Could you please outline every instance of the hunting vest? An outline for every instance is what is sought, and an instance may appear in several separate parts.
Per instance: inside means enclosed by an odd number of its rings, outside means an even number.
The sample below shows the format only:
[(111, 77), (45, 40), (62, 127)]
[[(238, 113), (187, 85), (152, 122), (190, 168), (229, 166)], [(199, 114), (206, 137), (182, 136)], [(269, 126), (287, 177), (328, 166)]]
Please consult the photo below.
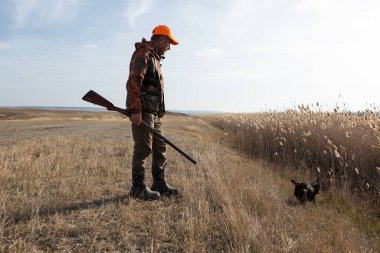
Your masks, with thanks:
[[(156, 63), (157, 59), (149, 51), (148, 56), (148, 64), (145, 76), (142, 82), (141, 95), (141, 103), (143, 111), (157, 115), (162, 118), (165, 112), (165, 108), (163, 96), (161, 88), (160, 75)], [(162, 95), (162, 100), (160, 99)]]

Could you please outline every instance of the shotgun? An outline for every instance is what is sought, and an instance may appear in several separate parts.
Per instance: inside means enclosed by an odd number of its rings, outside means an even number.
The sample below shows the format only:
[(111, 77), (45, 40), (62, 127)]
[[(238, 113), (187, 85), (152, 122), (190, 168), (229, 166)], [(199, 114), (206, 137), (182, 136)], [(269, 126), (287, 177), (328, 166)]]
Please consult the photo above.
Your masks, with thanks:
[[(116, 111), (128, 117), (132, 116), (131, 115), (130, 112), (125, 109), (120, 108), (115, 106), (109, 101), (91, 89), (90, 91), (85, 94), (82, 99), (85, 101), (101, 106), (107, 108), (107, 110), (112, 111)], [(194, 164), (197, 164), (197, 162), (179, 148), (174, 144), (158, 132), (143, 120), (142, 119), (141, 124), (146, 127), (151, 131), (158, 137), (164, 141), (189, 160)]]

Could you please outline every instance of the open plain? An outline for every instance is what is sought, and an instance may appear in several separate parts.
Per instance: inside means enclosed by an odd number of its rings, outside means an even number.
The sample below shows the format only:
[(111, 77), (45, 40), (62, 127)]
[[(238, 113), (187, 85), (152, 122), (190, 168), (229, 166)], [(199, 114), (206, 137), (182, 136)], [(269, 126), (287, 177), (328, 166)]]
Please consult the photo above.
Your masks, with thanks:
[[(111, 112), (91, 112), (0, 109), (0, 252), (39, 252), (43, 251), (76, 252), (247, 252), (379, 252), (379, 219), (371, 208), (357, 199), (331, 190), (322, 191), (315, 206), (312, 202), (302, 207), (294, 197), (290, 178), (305, 177), (298, 175), (296, 170), (284, 170), (280, 173), (277, 165), (241, 153), (229, 134), (211, 124), (206, 117), (194, 117), (170, 114), (163, 118), (164, 135), (199, 162), (196, 167), (168, 146), (168, 181), (182, 191), (181, 198), (147, 202), (127, 198), (127, 194), (131, 184), (131, 173), (132, 139), (129, 120)], [(147, 168), (147, 185), (151, 184), (150, 172)]]

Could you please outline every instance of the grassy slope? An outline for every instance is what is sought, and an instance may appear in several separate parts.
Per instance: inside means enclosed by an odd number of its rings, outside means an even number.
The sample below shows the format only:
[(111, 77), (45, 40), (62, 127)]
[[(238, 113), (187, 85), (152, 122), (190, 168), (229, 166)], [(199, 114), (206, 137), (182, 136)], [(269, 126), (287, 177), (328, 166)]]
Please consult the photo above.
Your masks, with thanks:
[[(0, 120), (0, 244), (3, 250), (46, 251), (95, 251), (108, 250), (139, 252), (178, 252), (296, 252), (376, 252), (371, 243), (375, 238), (357, 220), (359, 216), (347, 210), (361, 210), (350, 202), (332, 200), (327, 193), (322, 194), (318, 205), (299, 206), (292, 195), (293, 188), (286, 177), (269, 169), (270, 165), (246, 158), (227, 146), (227, 137), (220, 131), (201, 120), (190, 117), (164, 117), (164, 128), (167, 136), (199, 162), (196, 167), (169, 148), (168, 153), (168, 181), (182, 190), (182, 198), (151, 202), (144, 202), (125, 198), (130, 185), (130, 167), (132, 151), (131, 133), (128, 120), (119, 118), (117, 114), (93, 112), (85, 113), (22, 111), (25, 116), (14, 116), (17, 120)], [(148, 170), (147, 181), (151, 184), (151, 178)]]

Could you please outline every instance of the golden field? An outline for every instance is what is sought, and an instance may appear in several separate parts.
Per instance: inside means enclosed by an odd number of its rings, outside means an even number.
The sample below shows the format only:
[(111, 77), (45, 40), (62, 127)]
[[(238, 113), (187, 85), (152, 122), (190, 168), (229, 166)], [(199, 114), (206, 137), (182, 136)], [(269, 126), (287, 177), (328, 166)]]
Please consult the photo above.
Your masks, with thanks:
[(285, 167), (297, 171), (300, 179), (319, 181), (323, 188), (332, 188), (336, 190), (345, 192), (347, 195), (354, 194), (361, 197), (363, 201), (368, 201), (380, 211), (380, 115), (370, 110), (354, 114), (344, 111), (339, 112), (339, 107), (336, 107), (334, 113), (323, 112), (300, 106), (298, 110), (289, 110), (285, 112), (256, 113), (246, 114), (226, 114), (222, 116), (209, 116), (208, 118), (213, 124), (232, 136), (237, 147), (243, 152), (252, 157), (258, 157), (276, 163), (283, 172)]
[[(168, 181), (182, 191), (181, 198), (147, 202), (127, 198), (127, 193), (131, 185), (131, 170), (132, 140), (129, 120), (109, 112), (84, 112), (0, 109), (0, 252), (99, 252), (103, 251), (124, 252), (379, 252), (379, 218), (375, 209), (370, 209), (374, 198), (362, 199), (340, 188), (346, 186), (376, 194), (372, 176), (378, 176), (375, 167), (372, 175), (363, 166), (358, 166), (360, 181), (338, 180), (336, 171), (331, 177), (320, 164), (321, 176), (325, 189), (320, 195), (316, 205), (309, 203), (302, 207), (293, 196), (292, 177), (302, 180), (312, 180), (316, 174), (315, 164), (286, 162), (286, 150), (304, 152), (303, 139), (313, 148), (318, 141), (316, 131), (303, 138), (301, 129), (293, 128), (293, 135), (281, 135), (286, 141), (278, 139), (271, 144), (262, 144), (251, 140), (263, 136), (269, 141), (272, 130), (266, 129), (271, 123), (274, 131), (281, 131), (281, 124), (292, 124), (279, 121), (258, 122), (252, 115), (226, 115), (193, 117), (170, 115), (163, 117), (164, 134), (199, 163), (195, 166), (168, 147)], [(372, 149), (364, 150), (360, 145), (352, 146), (356, 140), (362, 140), (353, 127), (350, 145), (344, 151), (340, 147), (338, 131), (326, 135), (343, 158), (353, 150), (357, 150), (355, 158), (367, 165), (374, 161), (363, 162)], [(300, 138), (299, 146), (288, 148), (291, 138)], [(260, 124), (260, 131), (249, 132), (251, 123)], [(372, 141), (372, 132), (365, 132), (366, 136), (363, 141)], [(336, 121), (330, 119), (332, 126), (326, 125), (326, 129), (332, 131)], [(335, 188), (324, 181), (333, 177)], [(151, 176), (147, 169), (147, 184), (151, 184)], [(361, 180), (371, 186), (363, 189)], [(331, 152), (323, 143), (326, 153)], [(295, 162), (299, 157), (292, 155)]]

